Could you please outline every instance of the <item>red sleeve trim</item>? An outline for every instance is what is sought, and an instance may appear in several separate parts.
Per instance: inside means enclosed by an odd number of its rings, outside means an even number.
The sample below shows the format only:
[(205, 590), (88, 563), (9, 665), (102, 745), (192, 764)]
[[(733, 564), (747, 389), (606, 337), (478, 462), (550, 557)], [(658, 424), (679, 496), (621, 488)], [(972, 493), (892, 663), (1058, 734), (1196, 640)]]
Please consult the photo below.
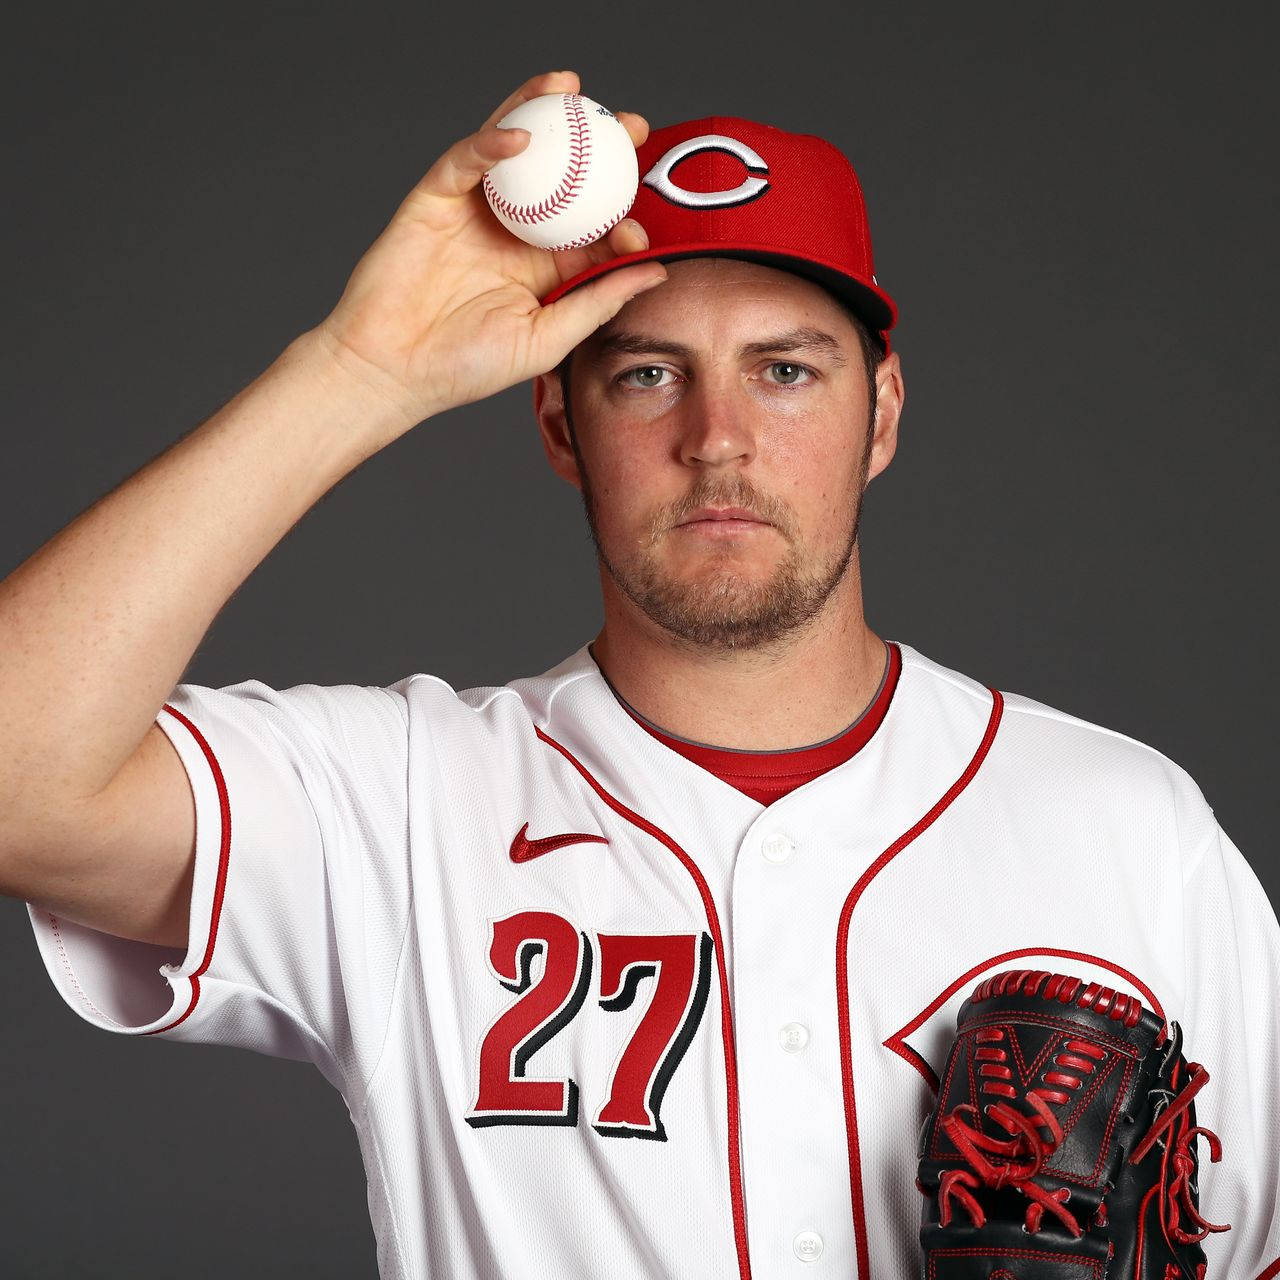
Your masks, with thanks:
[(1276, 1258), (1257, 1278), (1257, 1280), (1275, 1280), (1276, 1277), (1280, 1277), (1280, 1258)]
[(179, 1016), (167, 1024), (143, 1033), (152, 1035), (170, 1031), (188, 1018), (196, 1008), (200, 997), (200, 978), (211, 966), (224, 899), (229, 861), (231, 826), (229, 796), (224, 775), (216, 756), (206, 738), (191, 720), (168, 703), (164, 703), (164, 709), (185, 726), (201, 749), (209, 766), (218, 795), (221, 824), (217, 875), (205, 953), (200, 965), (189, 977), (191, 985), (191, 997), (187, 1007)]

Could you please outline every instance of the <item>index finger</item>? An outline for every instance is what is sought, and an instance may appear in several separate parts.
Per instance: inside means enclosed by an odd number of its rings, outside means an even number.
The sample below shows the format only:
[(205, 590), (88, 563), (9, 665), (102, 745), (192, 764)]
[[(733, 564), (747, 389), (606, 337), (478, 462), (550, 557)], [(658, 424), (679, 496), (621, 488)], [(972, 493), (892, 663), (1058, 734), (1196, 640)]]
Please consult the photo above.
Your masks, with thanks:
[(456, 142), (434, 163), (409, 195), (414, 200), (437, 197), (454, 198), (464, 195), (481, 182), (483, 174), (502, 159), (517, 153), (528, 143), (528, 131), (501, 129), (495, 126), (486, 126), (480, 131)]
[(637, 113), (625, 111), (618, 111), (615, 116), (628, 132), (634, 145), (637, 149), (641, 147), (647, 139), (650, 129), (647, 119)]
[(575, 71), (556, 71), (541, 74), (532, 78), (507, 98), (485, 121), (485, 126), (494, 125), (510, 111), (525, 102), (537, 97), (553, 93), (578, 93), (580, 88), (580, 79)]

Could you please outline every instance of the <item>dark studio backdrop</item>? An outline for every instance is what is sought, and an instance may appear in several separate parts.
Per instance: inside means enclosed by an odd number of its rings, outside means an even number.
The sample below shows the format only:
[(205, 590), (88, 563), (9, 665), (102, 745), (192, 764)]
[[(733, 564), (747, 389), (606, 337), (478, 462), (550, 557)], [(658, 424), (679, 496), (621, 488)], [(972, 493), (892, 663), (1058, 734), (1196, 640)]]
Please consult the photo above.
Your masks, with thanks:
[[(464, 5), (54, 6), (6, 31), (3, 355), (0, 575), (7, 573), (93, 501), (220, 406), (333, 305), (351, 268), (421, 172), (530, 74), (569, 66), (590, 96), (664, 124), (711, 113), (740, 115), (828, 137), (851, 157), (866, 187), (879, 278), (902, 308), (896, 339), (908, 391), (899, 456), (867, 494), (862, 559), (870, 624), (940, 662), (1146, 741), (1190, 770), (1275, 901), (1280, 901), (1272, 638), (1276, 634), (1277, 282), (1273, 35), (1268, 18), (1210, 17), (1170, 7), (969, 5), (905, 14), (896, 7), (574, 6), (555, 0), (523, 11)], [(234, 1050), (116, 1037), (78, 1021), (48, 981), (22, 903), (0, 898), (0, 1276), (28, 1277), (376, 1276), (357, 1142), (340, 1098), (312, 1068)], [(424, 424), (348, 477), (287, 536), (220, 614), (185, 677), (204, 684), (388, 683), (417, 670), (462, 688), (544, 671), (595, 633), (600, 621), (594, 559), (577, 497), (544, 463), (526, 385)]]

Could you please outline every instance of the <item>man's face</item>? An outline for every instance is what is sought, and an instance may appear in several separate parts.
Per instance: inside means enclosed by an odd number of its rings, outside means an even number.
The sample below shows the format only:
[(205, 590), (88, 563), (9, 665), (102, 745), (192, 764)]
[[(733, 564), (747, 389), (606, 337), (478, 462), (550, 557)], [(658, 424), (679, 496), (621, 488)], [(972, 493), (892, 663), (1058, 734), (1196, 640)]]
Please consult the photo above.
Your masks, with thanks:
[[(637, 297), (574, 352), (570, 380), (572, 438), (566, 443), (559, 382), (553, 374), (538, 380), (539, 417), (549, 455), (558, 472), (580, 488), (596, 549), (612, 584), (651, 621), (688, 647), (717, 650), (765, 648), (812, 620), (844, 582), (854, 555), (863, 488), (893, 455), (893, 429), (873, 435), (867, 373), (856, 329), (841, 306), (820, 287), (784, 271), (734, 260), (702, 258), (670, 263), (667, 282)], [(704, 508), (744, 508), (750, 520), (708, 520)], [(882, 365), (878, 381), (897, 381), (896, 355)]]

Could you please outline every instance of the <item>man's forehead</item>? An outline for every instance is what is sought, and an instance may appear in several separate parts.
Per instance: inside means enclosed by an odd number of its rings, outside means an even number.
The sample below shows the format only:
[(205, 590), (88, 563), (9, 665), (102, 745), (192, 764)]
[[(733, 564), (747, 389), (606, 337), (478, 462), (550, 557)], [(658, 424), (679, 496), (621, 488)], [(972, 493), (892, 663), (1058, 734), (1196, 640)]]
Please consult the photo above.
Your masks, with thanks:
[[(822, 354), (837, 364), (846, 364), (845, 345), (837, 335), (819, 326), (803, 324), (779, 329), (775, 315), (771, 322), (752, 327), (737, 345), (738, 356), (793, 353)], [(616, 318), (597, 331), (589, 345), (592, 353), (601, 360), (617, 354), (644, 355), (666, 354), (682, 358), (692, 357), (697, 351), (697, 341), (679, 341), (660, 326), (651, 328), (625, 327)]]

